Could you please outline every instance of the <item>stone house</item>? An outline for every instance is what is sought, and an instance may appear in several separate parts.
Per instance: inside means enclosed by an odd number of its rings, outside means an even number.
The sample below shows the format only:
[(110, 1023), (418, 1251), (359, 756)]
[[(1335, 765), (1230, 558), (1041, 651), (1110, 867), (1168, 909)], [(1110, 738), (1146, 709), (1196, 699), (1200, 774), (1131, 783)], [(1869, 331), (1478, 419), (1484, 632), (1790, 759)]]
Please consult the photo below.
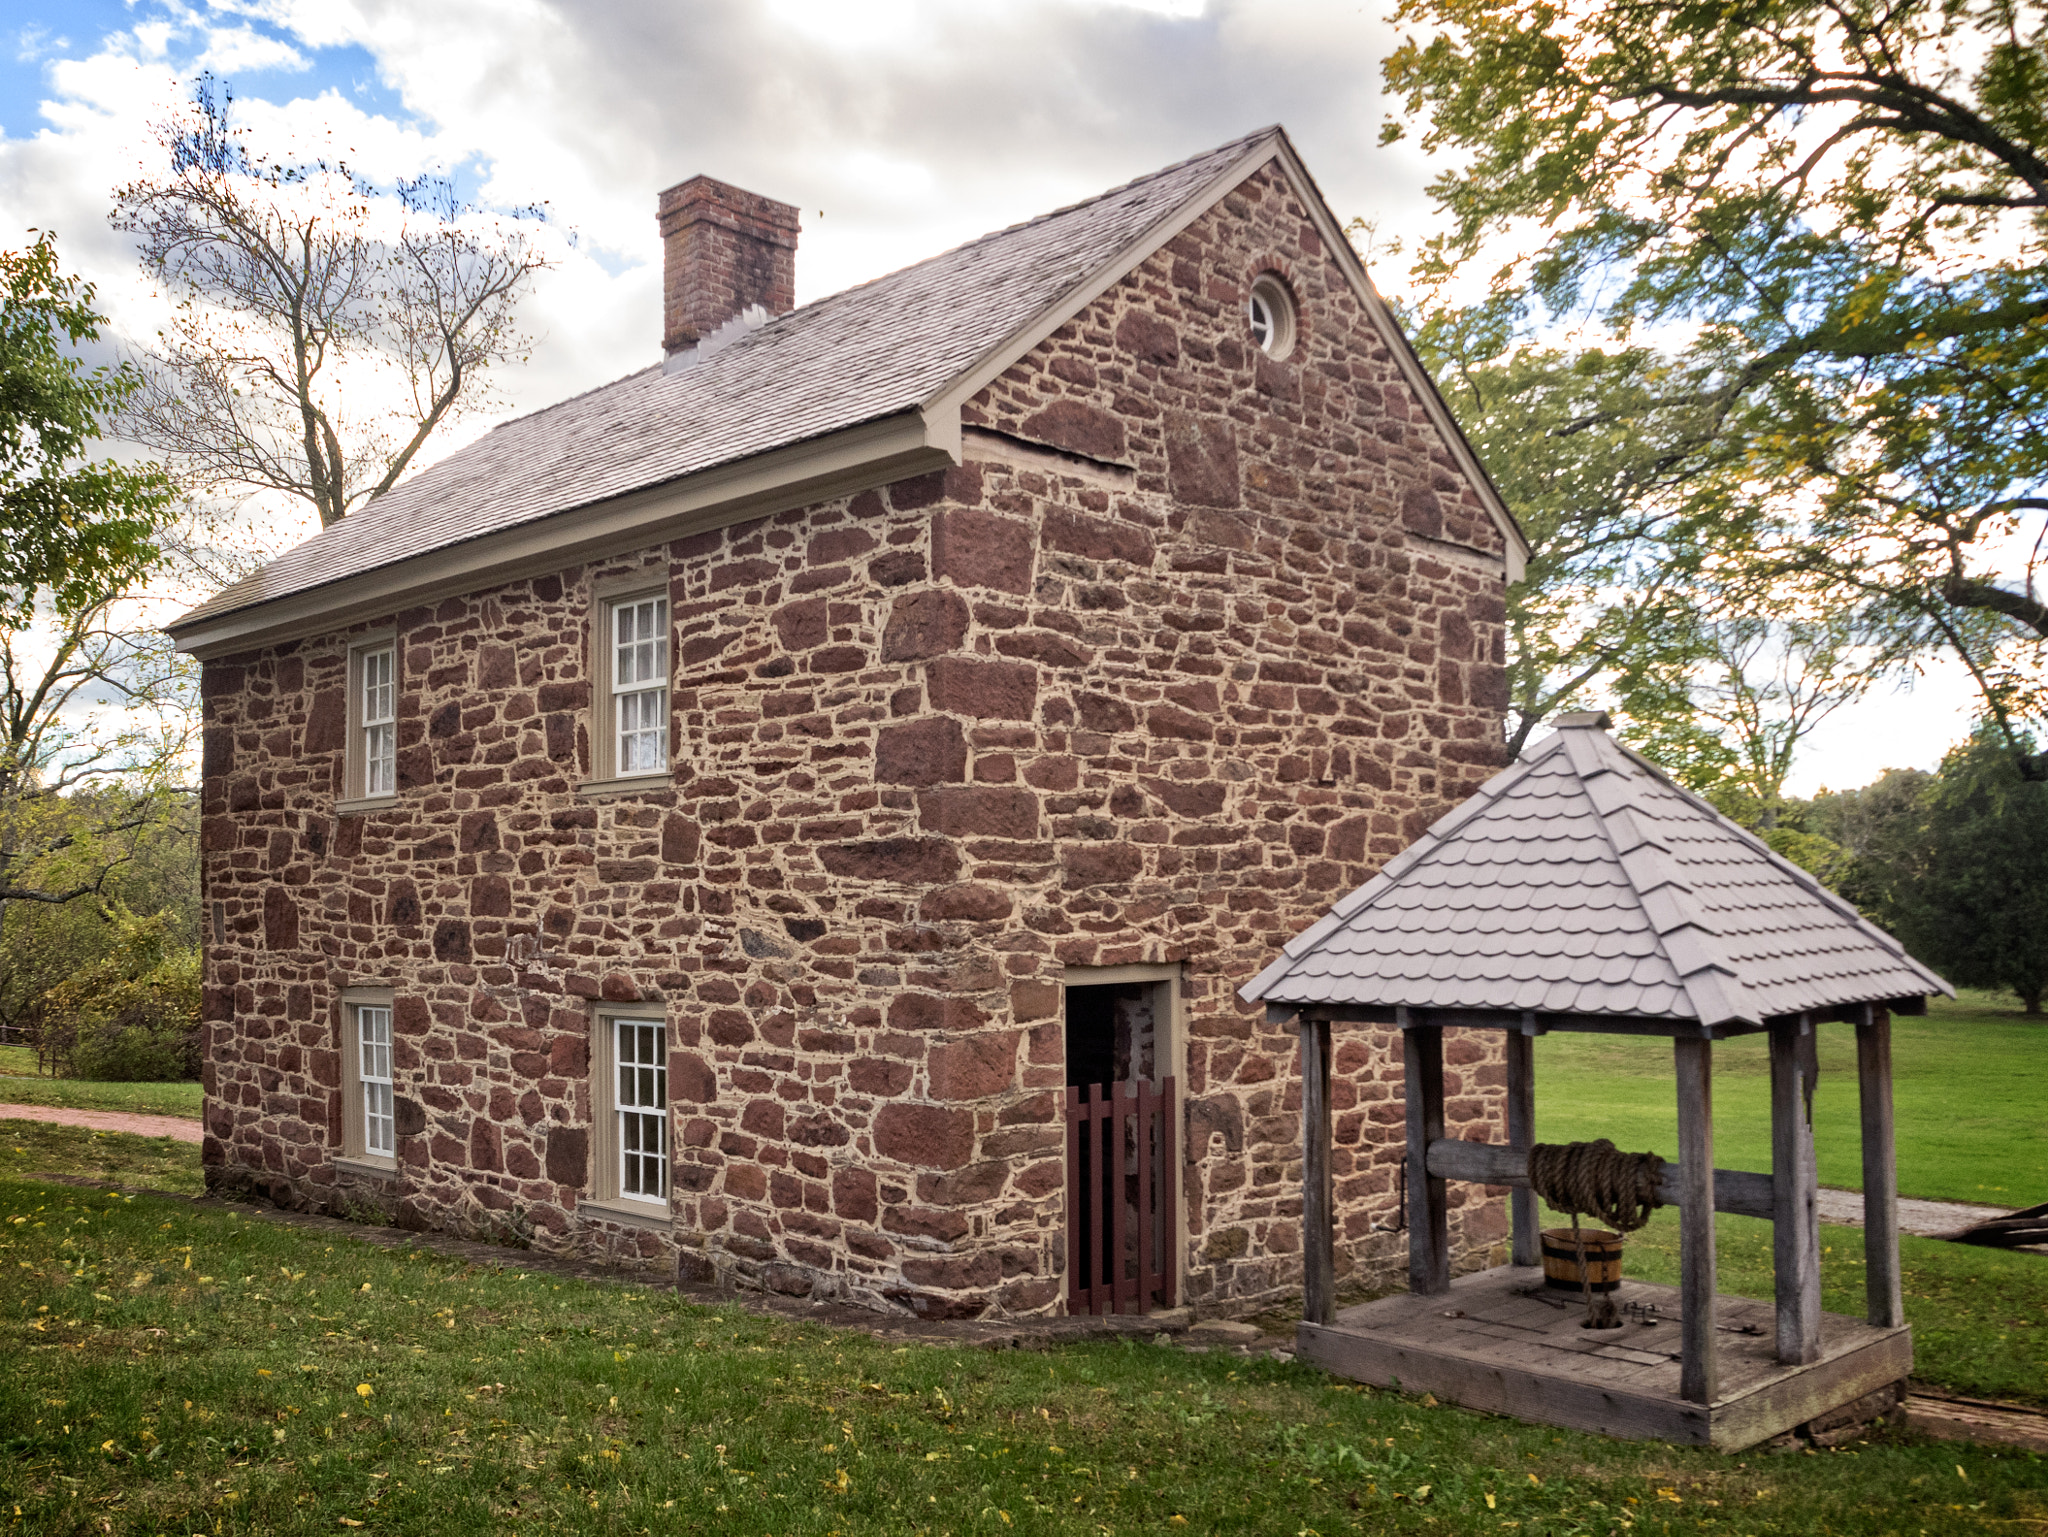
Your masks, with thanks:
[[(946, 1316), (1057, 1313), (1140, 1245), (1120, 1306), (1247, 1307), (1299, 1285), (1300, 1141), (1295, 1034), (1235, 994), (1290, 938), (1500, 766), (1504, 582), (1524, 555), (1515, 529), (1283, 132), (1272, 129), (804, 308), (793, 308), (797, 209), (700, 177), (662, 194), (667, 362), (495, 430), (176, 621), (172, 633), (204, 663), (205, 1168), (213, 1185), (715, 1279)], [(1341, 1267), (1396, 1267), (1401, 1055), (1391, 1033), (1348, 1040), (1335, 1066)], [(1479, 1040), (1452, 1047), (1452, 1132), (1499, 1137), (1501, 1064)], [(1459, 1249), (1479, 1254), (1506, 1232), (1500, 1203), (1476, 1190), (1451, 1221)], [(1106, 1132), (1081, 1111), (1140, 1079), (1159, 1114)]]

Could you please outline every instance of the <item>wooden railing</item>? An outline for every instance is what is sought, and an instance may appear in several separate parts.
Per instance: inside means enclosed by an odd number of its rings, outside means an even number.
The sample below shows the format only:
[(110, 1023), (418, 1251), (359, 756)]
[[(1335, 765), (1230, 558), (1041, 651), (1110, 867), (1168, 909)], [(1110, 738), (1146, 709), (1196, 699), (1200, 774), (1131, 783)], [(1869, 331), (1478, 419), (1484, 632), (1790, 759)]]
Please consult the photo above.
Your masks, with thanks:
[(1156, 1084), (1144, 1081), (1066, 1088), (1068, 1183), (1067, 1240), (1068, 1309), (1071, 1314), (1142, 1313), (1172, 1304), (1175, 1284), (1175, 1235), (1176, 1149), (1175, 1080), (1169, 1077)]

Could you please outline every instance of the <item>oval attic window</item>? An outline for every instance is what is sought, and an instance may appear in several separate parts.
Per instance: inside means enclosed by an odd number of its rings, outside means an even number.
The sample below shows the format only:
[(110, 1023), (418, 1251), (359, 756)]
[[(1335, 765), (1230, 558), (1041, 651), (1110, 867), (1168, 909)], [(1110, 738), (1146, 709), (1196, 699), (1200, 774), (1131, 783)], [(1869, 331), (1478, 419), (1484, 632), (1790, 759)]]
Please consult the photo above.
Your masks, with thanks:
[(1296, 332), (1295, 310), (1291, 296), (1277, 276), (1267, 272), (1254, 281), (1247, 307), (1249, 326), (1254, 340), (1263, 352), (1276, 360), (1286, 357), (1293, 348)]

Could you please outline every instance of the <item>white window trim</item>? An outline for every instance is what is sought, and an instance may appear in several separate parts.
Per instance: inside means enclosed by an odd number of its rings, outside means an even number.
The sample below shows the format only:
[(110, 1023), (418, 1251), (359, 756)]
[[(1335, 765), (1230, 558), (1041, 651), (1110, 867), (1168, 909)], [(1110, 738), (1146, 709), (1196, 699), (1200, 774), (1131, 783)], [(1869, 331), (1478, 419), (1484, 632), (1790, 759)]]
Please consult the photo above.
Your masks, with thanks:
[[(388, 1021), (393, 1017), (393, 991), (385, 987), (354, 987), (343, 990), (340, 1011), (342, 1063), (343, 1136), (339, 1161), (348, 1166), (383, 1173), (396, 1171), (396, 1065), (391, 1068), (391, 1092), (392, 1146), (387, 1153), (368, 1148), (362, 1055), (361, 1012), (369, 1008), (383, 1011)], [(391, 1029), (395, 1051), (395, 1028)]]
[[(644, 1007), (603, 1009), (593, 1015), (592, 1052), (593, 1161), (588, 1198), (582, 1203), (604, 1214), (618, 1214), (666, 1225), (672, 1207), (674, 1152), (667, 1075), (669, 1040), (665, 1017), (659, 1009)], [(653, 1026), (658, 1032), (658, 1081), (661, 1100), (656, 1124), (662, 1141), (662, 1194), (658, 1197), (628, 1193), (621, 1188), (625, 1152), (621, 1133), (622, 1111), (619, 1094), (618, 1028), (621, 1024)]]
[[(395, 631), (385, 631), (355, 639), (349, 646), (346, 669), (344, 789), (335, 809), (343, 813), (395, 804), (398, 798), (396, 783), (396, 706), (401, 687), (401, 666)], [(392, 671), (391, 762), (391, 787), (370, 794), (368, 783), (368, 760), (365, 712), (364, 676), (367, 658), (380, 653), (389, 653)]]
[[(1256, 346), (1268, 357), (1276, 361), (1283, 360), (1293, 352), (1298, 332), (1297, 308), (1292, 293), (1275, 272), (1263, 271), (1253, 280), (1246, 304), (1246, 318)], [(1268, 335), (1259, 338), (1257, 314), (1261, 308), (1265, 312)]]
[[(666, 572), (649, 579), (601, 587), (593, 593), (592, 659), (593, 697), (593, 776), (582, 788), (599, 793), (666, 781), (672, 770), (673, 675), (672, 614)], [(660, 695), (658, 745), (660, 761), (657, 767), (626, 772), (621, 768), (619, 704), (617, 628), (619, 612), (650, 601), (658, 605), (656, 644)], [(653, 692), (652, 688), (636, 687), (624, 692), (633, 696)]]

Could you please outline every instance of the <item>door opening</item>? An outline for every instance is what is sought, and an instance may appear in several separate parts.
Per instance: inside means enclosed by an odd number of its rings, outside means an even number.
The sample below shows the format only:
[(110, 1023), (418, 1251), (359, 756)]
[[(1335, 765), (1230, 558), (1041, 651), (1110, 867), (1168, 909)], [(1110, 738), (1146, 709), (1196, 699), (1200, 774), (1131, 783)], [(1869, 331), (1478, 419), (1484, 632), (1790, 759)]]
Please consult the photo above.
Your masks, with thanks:
[(1068, 1157), (1068, 1305), (1070, 1313), (1144, 1312), (1173, 1304), (1175, 1282), (1176, 1112), (1170, 1041), (1174, 999), (1171, 979), (1147, 978), (1071, 985), (1065, 991)]

